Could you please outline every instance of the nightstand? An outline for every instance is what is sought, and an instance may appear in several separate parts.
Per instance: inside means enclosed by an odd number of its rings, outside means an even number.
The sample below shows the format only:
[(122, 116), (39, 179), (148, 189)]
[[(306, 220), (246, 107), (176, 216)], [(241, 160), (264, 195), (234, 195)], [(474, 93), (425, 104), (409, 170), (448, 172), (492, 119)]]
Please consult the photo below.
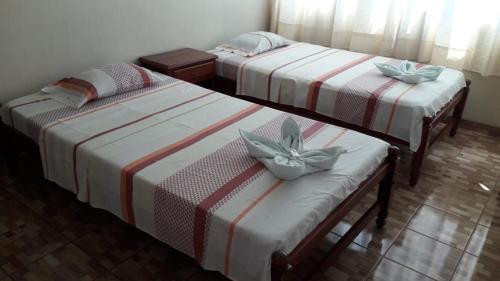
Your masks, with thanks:
[(193, 83), (200, 83), (212, 80), (215, 76), (215, 61), (217, 56), (209, 53), (189, 48), (184, 48), (176, 50), (154, 55), (147, 56), (139, 58), (140, 63), (145, 67), (178, 79)]

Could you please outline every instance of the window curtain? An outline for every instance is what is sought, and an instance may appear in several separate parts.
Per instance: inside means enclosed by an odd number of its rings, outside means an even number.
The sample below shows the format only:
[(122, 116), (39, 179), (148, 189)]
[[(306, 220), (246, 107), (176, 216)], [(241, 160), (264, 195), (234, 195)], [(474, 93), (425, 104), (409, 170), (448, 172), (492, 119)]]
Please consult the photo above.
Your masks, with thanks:
[(485, 76), (492, 75), (500, 76), (500, 0), (273, 0), (272, 7), (271, 30), (291, 39), (360, 52), (411, 60), (438, 65), (442, 65), (452, 68), (477, 72)]

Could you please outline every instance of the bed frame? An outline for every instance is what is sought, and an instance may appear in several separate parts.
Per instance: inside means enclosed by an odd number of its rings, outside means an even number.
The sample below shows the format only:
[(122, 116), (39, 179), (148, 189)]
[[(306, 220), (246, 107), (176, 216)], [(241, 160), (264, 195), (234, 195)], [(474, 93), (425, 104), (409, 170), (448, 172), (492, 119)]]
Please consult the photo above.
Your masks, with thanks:
[[(449, 127), (451, 127), (450, 136), (454, 137), (461, 121), (469, 91), (471, 82), (470, 80), (466, 80), (466, 87), (462, 88), (434, 117), (423, 117), (423, 125), (421, 139), (421, 143), (417, 151), (412, 153), (411, 169), (409, 181), (410, 186), (415, 186), (418, 182), (419, 177), (422, 164), (428, 150), (443, 133)], [(387, 134), (376, 131), (357, 125), (356, 125), (309, 110), (288, 105), (279, 104), (249, 96), (243, 96), (235, 95), (236, 91), (236, 82), (222, 77), (217, 77), (214, 83), (214, 90), (239, 98), (270, 107), (327, 123), (350, 129), (382, 139), (390, 143), (409, 146), (409, 142)], [(441, 121), (447, 124), (439, 130), (435, 134), (431, 134)], [(451, 112), (453, 118), (447, 120)]]
[(388, 215), (388, 211), (394, 174), (399, 153), (399, 149), (393, 146), (389, 148), (387, 157), (382, 165), (374, 172), (347, 198), (328, 215), (323, 222), (318, 225), (315, 229), (298, 244), (292, 252), (288, 254), (280, 253), (273, 254), (271, 270), (272, 272), (272, 281), (284, 281), (291, 280), (295, 272), (295, 268), (308, 256), (314, 248), (331, 230), (336, 225), (373, 189), (378, 185), (378, 193), (376, 202), (358, 219), (342, 237), (327, 253), (312, 271), (308, 275), (305, 280), (318, 280), (332, 263), (336, 261), (341, 253), (357, 236), (368, 224), (377, 213), (376, 223), (379, 229), (384, 226)]
[[(393, 146), (388, 148), (388, 155), (382, 164), (347, 198), (328, 215), (313, 231), (300, 242), (290, 254), (275, 253), (272, 258), (272, 266), (271, 271), (272, 281), (285, 281), (291, 278), (297, 265), (301, 263), (333, 228), (371, 191), (378, 186), (377, 200), (365, 213), (332, 248), (314, 270), (309, 275), (306, 280), (316, 280), (320, 278), (329, 265), (335, 261), (341, 253), (368, 224), (374, 216), (378, 215), (376, 223), (379, 228), (383, 227), (387, 218), (394, 175), (399, 154), (399, 149)], [(3, 124), (0, 119), (0, 130), (1, 136), (0, 141), (1, 153), (4, 158), (11, 173), (16, 174), (17, 157), (21, 152), (27, 156), (39, 171), (33, 172), (43, 181), (42, 167), (38, 144), (18, 131)]]

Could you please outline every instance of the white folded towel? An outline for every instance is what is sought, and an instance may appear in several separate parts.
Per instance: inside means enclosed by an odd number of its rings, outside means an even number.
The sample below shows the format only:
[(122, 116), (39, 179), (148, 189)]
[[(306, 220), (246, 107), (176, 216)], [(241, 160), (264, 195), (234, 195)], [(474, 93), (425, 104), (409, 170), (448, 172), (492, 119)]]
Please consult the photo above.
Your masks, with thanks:
[(385, 75), (403, 81), (407, 83), (416, 84), (423, 82), (436, 80), (445, 68), (446, 67), (440, 66), (430, 66), (421, 68), (417, 70), (415, 64), (406, 60), (397, 67), (389, 64), (381, 63), (374, 63), (379, 70)]
[(326, 170), (332, 169), (339, 156), (347, 151), (344, 148), (335, 146), (323, 149), (313, 150), (306, 150), (303, 146), (303, 137), (299, 127), (295, 121), (289, 117), (284, 122), (281, 129), (281, 141), (277, 142), (271, 140), (240, 129), (240, 134), (244, 141), (250, 155), (256, 158), (261, 162), (278, 178), (286, 180), (292, 180), (304, 175)]

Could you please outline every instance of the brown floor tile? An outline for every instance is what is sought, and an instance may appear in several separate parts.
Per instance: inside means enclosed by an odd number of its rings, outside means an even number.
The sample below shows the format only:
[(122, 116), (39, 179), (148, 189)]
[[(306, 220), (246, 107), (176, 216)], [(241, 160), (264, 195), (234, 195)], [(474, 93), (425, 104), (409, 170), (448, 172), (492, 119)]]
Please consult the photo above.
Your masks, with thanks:
[(388, 259), (384, 258), (378, 265), (368, 278), (367, 281), (399, 281), (403, 280), (408, 281), (431, 281), (434, 280), (422, 274), (403, 266)]
[[(382, 255), (386, 253), (386, 252), (395, 240), (409, 219), (410, 219), (417, 209), (423, 196), (417, 194), (409, 187), (399, 184), (395, 184), (395, 187), (386, 224), (381, 230), (373, 223), (369, 224), (356, 238), (354, 242), (359, 245), (377, 252)], [(352, 212), (340, 223), (332, 231), (338, 235), (344, 235), (352, 225), (363, 213), (369, 205), (365, 204), (364, 208), (357, 209)], [(371, 203), (375, 200), (375, 196), (373, 196), (372, 200), (366, 203)]]
[[(378, 229), (374, 222), (366, 228), (358, 235), (354, 241), (354, 243), (358, 245), (376, 252), (381, 255), (385, 254), (390, 247), (395, 241), (403, 226), (401, 223), (394, 220), (388, 217), (386, 224), (383, 229)], [(351, 223), (346, 222), (342, 222), (334, 228), (334, 233), (341, 235), (345, 234), (352, 225)]]
[(153, 280), (183, 280), (202, 270), (195, 261), (170, 248), (166, 245), (158, 241), (155, 241), (139, 250), (123, 262), (113, 269), (113, 273), (121, 280), (133, 280), (138, 281), (142, 280), (146, 281)]
[(500, 273), (500, 260), (491, 258), (483, 255), (481, 257), (477, 257), (469, 254), (464, 254), (452, 280), (455, 281), (485, 281), (498, 280)]
[[(24, 216), (35, 213), (41, 217), (44, 221), (56, 230), (64, 235), (71, 241), (87, 233), (93, 229), (95, 222), (107, 220), (115, 220), (117, 219), (107, 212), (91, 208), (86, 204), (77, 201), (75, 196), (54, 184), (47, 182), (41, 184), (34, 182), (20, 181), (11, 185), (8, 189), (10, 196), (16, 199), (23, 204), (26, 211), (22, 216), (14, 213), (14, 217), (22, 218)], [(100, 218), (95, 220), (92, 216)], [(0, 234), (2, 228), (0, 222)]]
[(461, 251), (445, 244), (417, 233), (411, 230), (405, 230), (389, 250), (386, 256), (390, 259), (437, 280), (449, 280), (460, 257)]
[(435, 239), (463, 250), (465, 247), (474, 229), (474, 223), (473, 223), (466, 219), (429, 206), (423, 205), (418, 211), (409, 223), (408, 228), (415, 231)]
[(467, 192), (475, 192), (483, 194), (487, 196), (491, 196), (495, 189), (494, 187), (497, 180), (497, 173), (491, 173), (488, 168), (487, 172), (483, 172), (484, 168), (480, 168), (480, 171), (466, 172), (459, 167), (452, 167), (456, 164), (449, 164), (447, 172), (443, 176), (440, 181), (443, 185), (455, 188), (455, 189)]
[(30, 280), (48, 281), (53, 280), (94, 280), (99, 277), (112, 275), (112, 274), (98, 264), (82, 251), (82, 250), (71, 244), (60, 248), (19, 270), (12, 274), (13, 279), (17, 281)]
[(352, 242), (349, 247), (340, 255), (337, 261), (328, 268), (323, 277), (322, 281), (328, 281), (347, 280), (351, 281), (358, 280), (364, 280), (373, 267), (374, 268), (377, 263), (382, 257), (375, 251), (360, 246)]
[(26, 180), (20, 180), (9, 186), (8, 190), (14, 197), (38, 214), (43, 214), (45, 208), (49, 206), (57, 207), (58, 208), (63, 207), (70, 202), (77, 202), (75, 195), (54, 184), (47, 181), (40, 182), (24, 179)]
[(7, 278), (7, 275), (4, 271), (0, 269), (0, 280), (3, 280)]
[(27, 222), (31, 221), (37, 217), (35, 213), (25, 207), (25, 206), (14, 199), (8, 199), (0, 201), (1, 206), (0, 219), (0, 234), (2, 234), (20, 227), (24, 226)]
[(500, 231), (500, 193), (497, 194), (491, 197), (486, 206), (480, 219), (479, 224), (490, 228), (495, 230)]
[(472, 237), (466, 250), (467, 253), (477, 256), (485, 255), (496, 259), (500, 261), (500, 233), (484, 226), (478, 225)]
[(0, 155), (0, 190), (4, 189), (14, 182), (15, 179), (8, 175), (6, 168), (4, 164), (4, 160), (3, 162)]
[(480, 192), (466, 191), (450, 186), (438, 185), (430, 193), (424, 203), (428, 205), (466, 218), (473, 222), (477, 222), (478, 221), (482, 211), (488, 200), (488, 196)]
[(51, 229), (49, 226), (39, 219), (26, 222), (21, 226), (0, 235), (0, 267), (9, 274), (25, 266), (67, 244), (67, 240), (57, 232)]
[(108, 269), (112, 269), (127, 259), (131, 257), (144, 247), (152, 242), (153, 238), (137, 229), (120, 222), (115, 222), (111, 224), (102, 226), (74, 241), (75, 244), (85, 251), (88, 255), (96, 260)]
[(92, 281), (121, 281), (118, 278), (112, 275), (107, 275), (109, 276), (101, 276), (99, 277)]
[(11, 194), (7, 191), (8, 185), (3, 185), (1, 182), (0, 185), (0, 201), (6, 200), (11, 198)]

